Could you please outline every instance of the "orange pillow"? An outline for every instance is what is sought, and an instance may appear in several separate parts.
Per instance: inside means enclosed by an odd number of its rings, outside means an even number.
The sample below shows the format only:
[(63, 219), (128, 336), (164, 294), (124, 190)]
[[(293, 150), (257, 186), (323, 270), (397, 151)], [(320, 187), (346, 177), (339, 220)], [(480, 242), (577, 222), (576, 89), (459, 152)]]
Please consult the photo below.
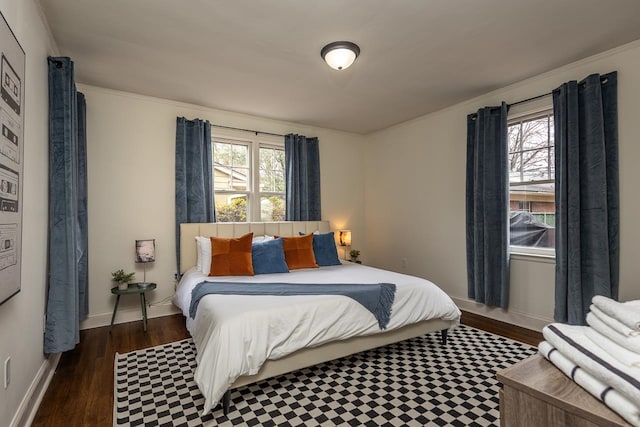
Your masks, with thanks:
[(252, 241), (253, 233), (249, 233), (239, 238), (227, 238), (211, 237), (212, 253), (211, 268), (209, 276), (253, 276), (254, 272), (252, 264)]
[(313, 249), (313, 234), (308, 234), (310, 235), (291, 237), (282, 237), (286, 263), (290, 270), (306, 268), (318, 268)]

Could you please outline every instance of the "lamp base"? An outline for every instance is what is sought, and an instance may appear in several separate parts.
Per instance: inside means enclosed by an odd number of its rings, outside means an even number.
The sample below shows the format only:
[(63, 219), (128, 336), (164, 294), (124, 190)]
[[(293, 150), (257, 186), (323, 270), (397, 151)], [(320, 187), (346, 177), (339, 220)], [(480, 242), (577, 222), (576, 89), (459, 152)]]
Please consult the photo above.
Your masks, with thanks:
[(346, 261), (350, 261), (349, 257), (348, 256), (350, 246), (346, 245), (344, 247), (344, 258), (342, 258)]

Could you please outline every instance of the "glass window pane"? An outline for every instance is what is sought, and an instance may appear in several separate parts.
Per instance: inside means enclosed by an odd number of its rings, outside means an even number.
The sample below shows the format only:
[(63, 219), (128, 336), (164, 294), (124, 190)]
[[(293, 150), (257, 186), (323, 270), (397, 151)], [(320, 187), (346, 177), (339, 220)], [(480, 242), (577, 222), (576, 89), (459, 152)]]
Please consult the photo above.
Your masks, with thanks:
[(215, 194), (215, 200), (216, 220), (219, 222), (246, 222), (248, 217), (248, 211), (247, 194)]
[(522, 151), (520, 133), (521, 123), (515, 123), (515, 124), (508, 126), (509, 149), (509, 161), (510, 181), (514, 182), (515, 181), (520, 182), (522, 179), (521, 175), (522, 163)]
[(249, 149), (248, 145), (217, 142), (213, 143), (214, 190), (221, 190), (225, 191), (234, 190), (247, 191), (249, 187)]
[(277, 171), (273, 171), (273, 191), (276, 192), (285, 192), (285, 176), (284, 171), (279, 171), (275, 170)]
[(283, 150), (274, 150), (274, 160), (275, 170), (282, 171), (284, 174), (285, 166), (285, 151)]
[(266, 170), (262, 169), (259, 171), (260, 181), (260, 191), (264, 192), (273, 191), (269, 181), (269, 175)]
[(523, 171), (523, 181), (547, 180), (553, 178), (549, 176), (549, 150), (545, 148), (543, 149), (535, 150), (524, 152), (522, 162), (524, 166)]
[(510, 182), (522, 182), (521, 171), (521, 164), (522, 152), (515, 152), (510, 154), (509, 155), (510, 177)]
[(231, 169), (231, 175), (232, 189), (242, 191), (246, 191), (248, 188), (248, 183), (249, 169), (245, 167), (235, 167)]
[(547, 129), (547, 125), (548, 121), (547, 117), (543, 117), (543, 118), (531, 120), (523, 122), (521, 128), (522, 150), (527, 150), (548, 146), (547, 137), (548, 136)]
[(230, 169), (225, 167), (214, 167), (214, 190), (232, 190), (232, 181), (231, 176)]
[(554, 173), (553, 118), (552, 113), (545, 113), (539, 117), (513, 123), (508, 126), (509, 147), (510, 187), (510, 237), (512, 245), (534, 247), (551, 248), (555, 247), (555, 194)]
[(284, 173), (284, 163), (285, 159), (284, 150), (269, 148), (260, 148), (260, 190), (266, 192), (285, 192)]
[(534, 247), (555, 248), (555, 203), (554, 184), (538, 184), (512, 187), (510, 193), (510, 241), (511, 245)]
[(214, 162), (227, 166), (231, 165), (231, 144), (221, 143), (214, 143), (213, 152), (214, 150)]
[(244, 145), (239, 145), (233, 144), (233, 149), (232, 156), (233, 166), (241, 166), (248, 167), (248, 146)]
[(509, 149), (509, 153), (512, 153), (520, 151), (522, 149), (520, 143), (520, 123), (516, 123), (509, 126), (508, 127)]
[(277, 196), (273, 195), (275, 196), (261, 197), (260, 205), (261, 217), (261, 221), (285, 221), (285, 203), (284, 196)]

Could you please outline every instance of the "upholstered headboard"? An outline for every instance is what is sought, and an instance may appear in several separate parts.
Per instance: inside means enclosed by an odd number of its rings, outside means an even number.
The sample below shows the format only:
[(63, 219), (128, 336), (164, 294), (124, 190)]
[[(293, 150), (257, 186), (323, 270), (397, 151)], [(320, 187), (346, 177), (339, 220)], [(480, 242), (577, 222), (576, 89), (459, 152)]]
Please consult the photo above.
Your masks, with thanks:
[(180, 272), (181, 274), (196, 264), (196, 260), (197, 254), (195, 236), (213, 236), (229, 238), (232, 237), (239, 237), (250, 232), (254, 232), (254, 236), (267, 235), (294, 236), (301, 232), (306, 234), (318, 231), (324, 233), (330, 231), (330, 226), (328, 221), (289, 221), (285, 222), (266, 222), (244, 223), (184, 223), (180, 225)]

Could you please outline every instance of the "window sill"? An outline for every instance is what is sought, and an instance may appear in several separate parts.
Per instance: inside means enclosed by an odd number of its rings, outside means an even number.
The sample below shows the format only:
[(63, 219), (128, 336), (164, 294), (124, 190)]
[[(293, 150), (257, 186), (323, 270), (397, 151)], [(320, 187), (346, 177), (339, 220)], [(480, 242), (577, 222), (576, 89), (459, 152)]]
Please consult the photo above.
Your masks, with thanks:
[(510, 255), (512, 260), (526, 261), (543, 263), (550, 264), (555, 264), (555, 255), (541, 254), (536, 254), (528, 252), (524, 252), (520, 250), (511, 249)]

